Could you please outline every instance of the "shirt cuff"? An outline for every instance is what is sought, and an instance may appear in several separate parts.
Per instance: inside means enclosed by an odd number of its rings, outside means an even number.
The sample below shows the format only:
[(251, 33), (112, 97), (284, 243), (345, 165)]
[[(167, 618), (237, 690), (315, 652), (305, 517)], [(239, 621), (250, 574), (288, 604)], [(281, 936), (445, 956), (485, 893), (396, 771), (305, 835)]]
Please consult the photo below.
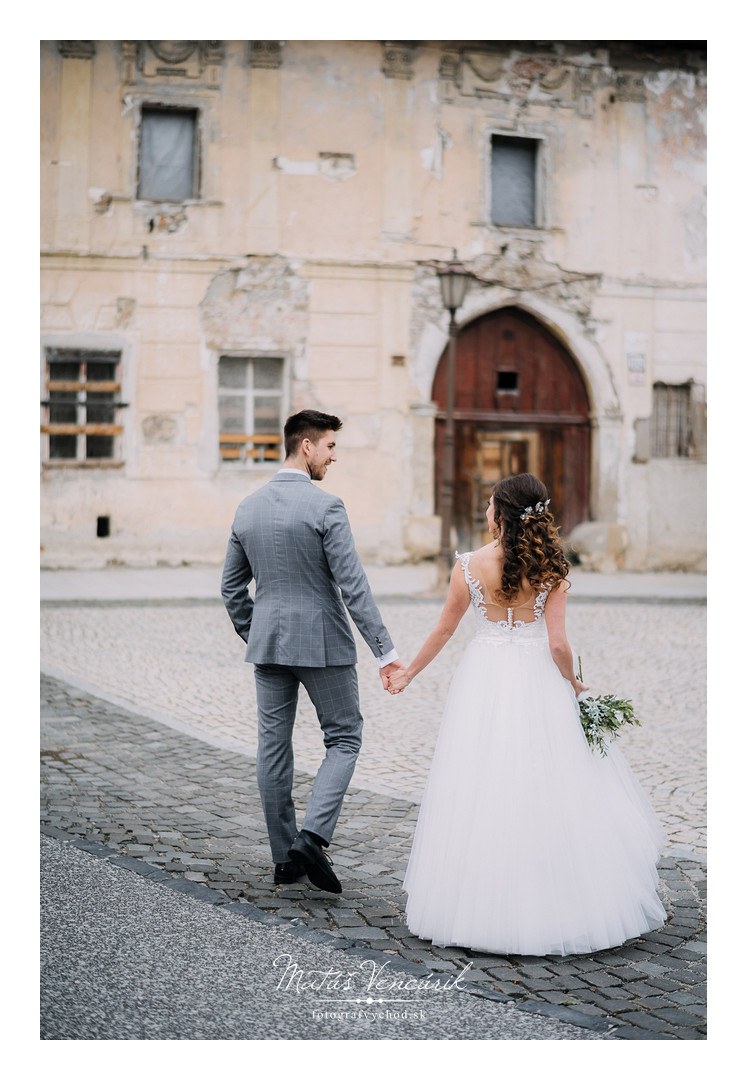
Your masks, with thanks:
[(378, 658), (379, 667), (382, 668), (399, 659), (399, 655), (396, 649), (392, 649), (384, 655)]

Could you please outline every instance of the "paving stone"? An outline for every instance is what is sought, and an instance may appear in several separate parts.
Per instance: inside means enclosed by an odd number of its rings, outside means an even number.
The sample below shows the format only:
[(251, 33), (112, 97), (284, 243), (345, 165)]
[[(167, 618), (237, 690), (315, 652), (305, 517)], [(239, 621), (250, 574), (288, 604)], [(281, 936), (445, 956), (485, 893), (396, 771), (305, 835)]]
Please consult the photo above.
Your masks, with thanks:
[(632, 969), (646, 976), (662, 976), (667, 974), (668, 970), (664, 965), (657, 960), (656, 962), (649, 962), (647, 961), (635, 963)]
[(630, 1026), (622, 1026), (614, 1028), (614, 1035), (615, 1039), (634, 1040), (674, 1039), (674, 1036), (664, 1032), (659, 1033), (641, 1028)]
[(689, 1013), (705, 1018), (707, 1014), (708, 1007), (706, 1002), (702, 1000), (694, 1000), (686, 1004), (683, 1002), (678, 1002), (677, 1005), (682, 1004)]
[(485, 982), (490, 983), (494, 981), (492, 976), (487, 971), (475, 968), (463, 971), (462, 982), (475, 983)]
[[(680, 988), (679, 983), (673, 979), (665, 976), (661, 977), (656, 976), (647, 980), (647, 985), (655, 988), (667, 993), (675, 991)], [(640, 984), (634, 984), (637, 986)]]
[(660, 1018), (643, 1011), (632, 1011), (630, 1012), (622, 1012), (618, 1015), (618, 1019), (636, 1027), (644, 1028), (650, 1031), (659, 1032), (671, 1032), (672, 1028), (672, 1024)]
[(550, 979), (533, 979), (527, 978), (522, 975), (518, 975), (518, 980), (522, 986), (529, 990), (543, 991), (548, 991), (554, 988), (554, 982)]
[(607, 1015), (605, 1009), (590, 1003), (580, 1003), (578, 1004), (574, 1004), (573, 1010), (591, 1016), (603, 1016)]
[(700, 954), (705, 954), (707, 950), (706, 942), (698, 940), (683, 943), (680, 948), (689, 952)]
[(343, 926), (339, 928), (341, 934), (345, 937), (352, 939), (358, 939), (366, 941), (371, 941), (376, 939), (383, 940), (388, 940), (388, 936), (385, 930), (381, 928), (363, 925), (353, 927)]
[(666, 977), (670, 977), (677, 971), (688, 968), (688, 960), (668, 954), (660, 956), (657, 960), (658, 964), (665, 969), (665, 973)]
[(579, 1003), (575, 1002), (569, 993), (561, 991), (539, 991), (539, 997), (553, 1004), (578, 1006)]
[(646, 980), (648, 981), (638, 982), (629, 986), (630, 991), (634, 998), (639, 999), (647, 999), (660, 998), (673, 988), (672, 984), (666, 982), (662, 985), (662, 980)]
[(659, 1019), (678, 1026), (695, 1027), (702, 1026), (703, 1022), (703, 1017), (687, 1010), (684, 1008), (669, 1007), (659, 1008), (652, 1008), (652, 1014)]
[(627, 1001), (634, 995), (635, 991), (627, 986), (610, 986), (600, 988), (599, 992), (600, 997), (608, 1001), (617, 1002)]
[[(703, 1015), (705, 1008), (705, 1003), (702, 997), (698, 997), (687, 990), (671, 990), (665, 995), (660, 1004), (655, 1005), (657, 1009), (664, 1005), (668, 1007), (678, 1008), (682, 1007), (689, 1012), (695, 1012), (699, 1015)], [(693, 1005), (703, 1005), (703, 1009), (693, 1009)]]
[(678, 969), (672, 975), (674, 985), (683, 984), (687, 985), (704, 984), (704, 973), (698, 971)]
[(616, 976), (603, 972), (588, 972), (580, 975), (581, 980), (593, 986), (603, 988), (616, 986), (620, 986), (620, 981)]

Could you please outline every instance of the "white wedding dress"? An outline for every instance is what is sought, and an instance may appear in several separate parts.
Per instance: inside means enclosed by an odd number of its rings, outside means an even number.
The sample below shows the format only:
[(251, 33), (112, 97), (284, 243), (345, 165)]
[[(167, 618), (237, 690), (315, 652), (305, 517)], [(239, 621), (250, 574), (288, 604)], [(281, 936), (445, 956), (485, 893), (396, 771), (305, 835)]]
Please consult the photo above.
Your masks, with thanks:
[(476, 628), (451, 683), (429, 777), (425, 789), (405, 879), (407, 926), (413, 933), (438, 945), (456, 945), (499, 954), (536, 955), (583, 953), (610, 948), (663, 925), (667, 916), (657, 893), (657, 859), (666, 838), (650, 804), (620, 751), (611, 745), (606, 756), (590, 749), (581, 728), (574, 691), (552, 660), (543, 613), (548, 591), (538, 593), (530, 621), (514, 621), (510, 609), (505, 620), (490, 621), (479, 581), (470, 575), (470, 553), (459, 556), (470, 590)]

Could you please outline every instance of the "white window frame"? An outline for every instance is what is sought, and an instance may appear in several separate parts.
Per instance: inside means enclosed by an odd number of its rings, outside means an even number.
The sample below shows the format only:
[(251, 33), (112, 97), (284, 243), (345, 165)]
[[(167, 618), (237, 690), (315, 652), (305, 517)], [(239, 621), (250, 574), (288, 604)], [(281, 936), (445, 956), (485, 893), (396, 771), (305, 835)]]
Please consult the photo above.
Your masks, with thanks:
[[(283, 435), (282, 428), (286, 414), (289, 388), (289, 363), (286, 354), (268, 350), (264, 351), (248, 350), (222, 350), (217, 357), (215, 382), (219, 462), (221, 469), (276, 467), (284, 458)], [(222, 440), (220, 409), (218, 398), (224, 396), (245, 397), (244, 417), (246, 430), (242, 434), (250, 438), (257, 435), (257, 446), (261, 449), (263, 444), (259, 434), (254, 432), (254, 397), (276, 396), (279, 401), (279, 426), (277, 443), (265, 443), (268, 449), (277, 451), (277, 456), (250, 456), (249, 452), (254, 444), (250, 442), (235, 444), (240, 453), (235, 459), (223, 457), (222, 445), (231, 446)], [(220, 386), (219, 379), (220, 362), (223, 358), (244, 360), (252, 369), (252, 387), (233, 389)], [(279, 391), (260, 390), (255, 392), (253, 385), (253, 361), (264, 360), (278, 360), (281, 365), (281, 383)]]

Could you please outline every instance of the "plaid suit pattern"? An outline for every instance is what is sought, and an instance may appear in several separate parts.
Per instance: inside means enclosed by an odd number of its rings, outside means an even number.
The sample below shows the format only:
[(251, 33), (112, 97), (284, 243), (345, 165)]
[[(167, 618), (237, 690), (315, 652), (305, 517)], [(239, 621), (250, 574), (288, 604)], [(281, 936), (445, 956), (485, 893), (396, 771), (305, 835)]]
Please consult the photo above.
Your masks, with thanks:
[[(361, 745), (362, 718), (359, 710), (355, 644), (346, 613), (346, 606), (373, 655), (380, 657), (393, 648), (357, 554), (344, 505), (340, 499), (321, 490), (299, 473), (279, 473), (271, 482), (242, 501), (237, 510), (230, 535), (222, 579), (222, 598), (238, 634), (247, 642), (245, 660), (255, 664), (258, 710), (258, 782), (275, 863), (286, 861), (288, 848), (297, 835), (295, 809), (292, 797), (293, 769), (292, 734), (300, 683), (304, 685), (315, 707), (323, 731), (326, 755), (316, 776), (303, 827), (330, 841)], [(247, 591), (252, 579), (256, 584), (254, 600)]]

